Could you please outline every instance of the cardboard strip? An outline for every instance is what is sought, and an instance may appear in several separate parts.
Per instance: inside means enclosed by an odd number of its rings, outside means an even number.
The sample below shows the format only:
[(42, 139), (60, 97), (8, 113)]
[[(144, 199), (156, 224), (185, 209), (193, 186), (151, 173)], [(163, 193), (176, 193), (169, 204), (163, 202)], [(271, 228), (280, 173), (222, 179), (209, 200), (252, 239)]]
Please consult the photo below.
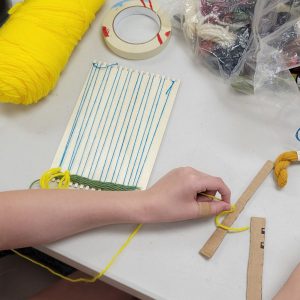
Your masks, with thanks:
[[(236, 211), (230, 214), (225, 217), (222, 223), (226, 226), (231, 227), (238, 217), (243, 210), (247, 203), (251, 198), (272, 170), (275, 164), (271, 161), (267, 161), (259, 172), (252, 181), (248, 187), (241, 196), (238, 200), (236, 204)], [(214, 254), (220, 245), (224, 238), (227, 233), (227, 231), (218, 227), (200, 251), (199, 253), (207, 258), (211, 258)]]
[(251, 227), (250, 246), (248, 266), (247, 283), (247, 300), (262, 300), (262, 289), (263, 267), (264, 257), (265, 235), (265, 228), (266, 220), (263, 218), (252, 217), (251, 220)]

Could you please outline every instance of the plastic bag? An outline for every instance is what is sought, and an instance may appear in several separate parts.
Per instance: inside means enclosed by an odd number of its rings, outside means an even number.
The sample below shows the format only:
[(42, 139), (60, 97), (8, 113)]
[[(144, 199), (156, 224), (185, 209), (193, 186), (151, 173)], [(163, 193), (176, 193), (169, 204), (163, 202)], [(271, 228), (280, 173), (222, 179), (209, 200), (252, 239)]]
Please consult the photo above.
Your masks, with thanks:
[(174, 25), (181, 28), (196, 57), (200, 59), (204, 64), (230, 82), (236, 90), (248, 94), (258, 90), (266, 89), (288, 92), (299, 92), (295, 81), (288, 70), (300, 65), (300, 0), (184, 0), (178, 1), (174, 0), (171, 5)]
[(183, 0), (183, 12), (172, 17), (181, 28), (195, 55), (199, 58), (211, 69), (220, 73), (222, 77), (227, 78), (231, 77), (235, 72), (243, 55), (247, 49), (251, 34), (251, 24), (256, 0)]
[[(256, 4), (251, 27), (252, 32), (247, 52), (242, 59), (239, 72), (232, 76), (232, 86), (239, 91), (247, 93), (264, 90), (271, 90), (277, 93), (298, 93), (298, 88), (296, 83), (289, 70), (300, 65), (300, 18), (300, 0), (281, 1), (273, 0), (266, 1), (258, 0)], [(243, 87), (246, 82), (248, 89)]]

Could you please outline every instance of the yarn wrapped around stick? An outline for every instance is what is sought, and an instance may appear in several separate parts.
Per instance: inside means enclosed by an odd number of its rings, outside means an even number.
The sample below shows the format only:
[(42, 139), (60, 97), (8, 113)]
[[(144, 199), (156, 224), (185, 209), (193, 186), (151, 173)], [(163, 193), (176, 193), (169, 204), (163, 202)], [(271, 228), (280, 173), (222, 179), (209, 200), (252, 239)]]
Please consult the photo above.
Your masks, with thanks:
[(300, 152), (294, 151), (290, 151), (282, 154), (277, 158), (275, 162), (274, 173), (277, 183), (277, 184), (279, 188), (283, 188), (287, 183), (288, 179), (288, 175), (287, 168), (294, 162), (298, 162), (299, 160)]
[(27, 105), (37, 102), (49, 94), (56, 85), (60, 75), (68, 61), (74, 48), (80, 40), (90, 25), (94, 18), (96, 13), (103, 4), (105, 0), (27, 0), (15, 5), (9, 12), (10, 16), (6, 23), (0, 28), (0, 102), (4, 102)]

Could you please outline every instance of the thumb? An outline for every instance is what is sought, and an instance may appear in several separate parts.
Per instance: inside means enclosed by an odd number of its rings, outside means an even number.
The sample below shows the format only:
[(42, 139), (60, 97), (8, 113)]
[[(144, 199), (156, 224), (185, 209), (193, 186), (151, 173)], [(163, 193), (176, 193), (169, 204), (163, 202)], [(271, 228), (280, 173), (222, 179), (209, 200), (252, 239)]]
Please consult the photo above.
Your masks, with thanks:
[(228, 210), (230, 210), (231, 206), (229, 203), (222, 201), (217, 201), (219, 202), (213, 201), (211, 202), (198, 202), (199, 211), (199, 215), (200, 219), (202, 217), (213, 216), (217, 215), (223, 211)]

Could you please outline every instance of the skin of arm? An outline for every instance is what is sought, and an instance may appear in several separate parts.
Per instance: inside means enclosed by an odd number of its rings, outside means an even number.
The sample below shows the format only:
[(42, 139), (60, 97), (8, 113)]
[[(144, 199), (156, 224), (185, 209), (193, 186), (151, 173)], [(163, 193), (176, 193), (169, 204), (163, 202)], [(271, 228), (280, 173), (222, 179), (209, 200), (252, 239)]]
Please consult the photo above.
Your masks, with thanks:
[(277, 294), (273, 299), (274, 300), (300, 300), (300, 284), (299, 286), (300, 278), (300, 263), (292, 273), (287, 281)]
[[(189, 167), (174, 169), (146, 191), (118, 192), (101, 192), (81, 190), (33, 190), (4, 192), (0, 192), (0, 250), (31, 246), (52, 242), (83, 231), (110, 224), (172, 222), (193, 219), (215, 215), (230, 208), (230, 190), (220, 178), (207, 175)], [(219, 191), (223, 201), (217, 202), (198, 194), (202, 192), (214, 195)]]

